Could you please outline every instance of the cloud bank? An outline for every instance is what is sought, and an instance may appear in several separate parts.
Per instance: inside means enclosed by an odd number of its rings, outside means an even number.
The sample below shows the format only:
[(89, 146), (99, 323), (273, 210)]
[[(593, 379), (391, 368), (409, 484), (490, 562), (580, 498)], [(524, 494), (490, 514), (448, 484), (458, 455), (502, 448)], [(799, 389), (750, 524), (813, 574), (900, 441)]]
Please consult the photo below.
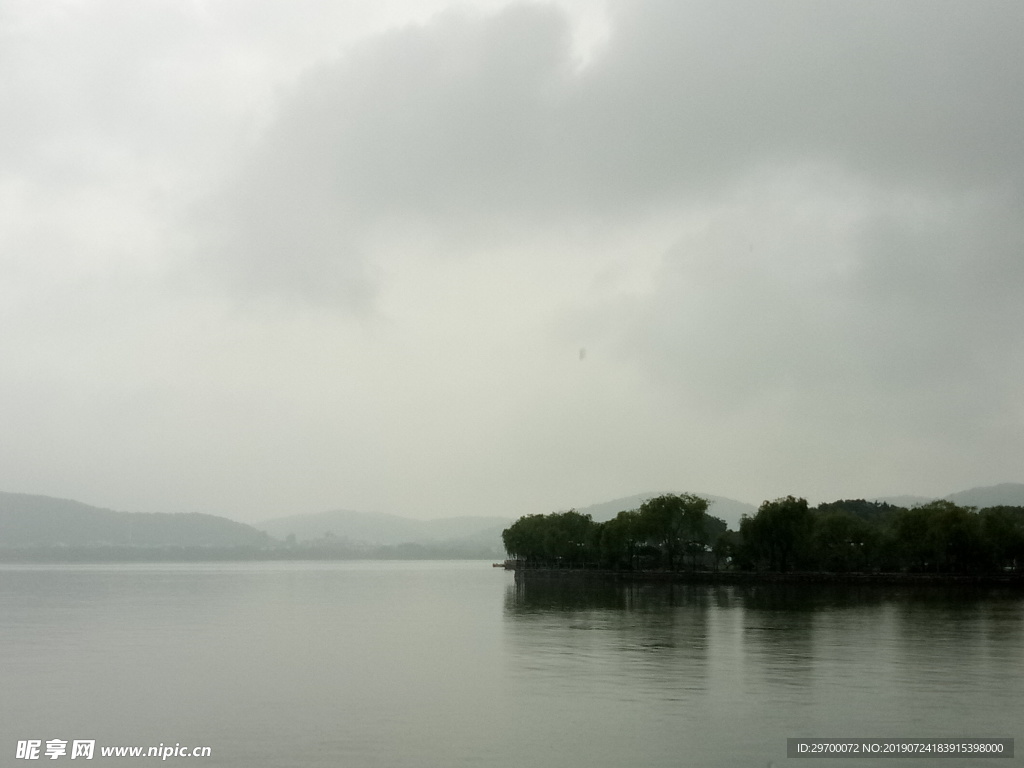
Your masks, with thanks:
[(499, 4), (411, 9), (396, 3), (365, 17), (348, 16), (324, 3), (271, 7), (265, 18), (236, 3), (126, 5), (112, 1), (91, 5), (21, 4), (0, 21), (8, 54), (0, 62), (0, 88), (11, 120), (0, 179), (9, 369), (0, 379), (10, 416), (32, 440), (6, 441), (7, 486), (126, 507), (213, 507), (244, 516), (352, 505), (422, 515), (547, 511), (652, 489), (699, 489), (754, 501), (792, 492), (822, 499), (899, 492), (935, 494), (1016, 477), (1022, 452), (1024, 229), (1020, 28), (1024, 13), (1017, 3), (719, 3)]

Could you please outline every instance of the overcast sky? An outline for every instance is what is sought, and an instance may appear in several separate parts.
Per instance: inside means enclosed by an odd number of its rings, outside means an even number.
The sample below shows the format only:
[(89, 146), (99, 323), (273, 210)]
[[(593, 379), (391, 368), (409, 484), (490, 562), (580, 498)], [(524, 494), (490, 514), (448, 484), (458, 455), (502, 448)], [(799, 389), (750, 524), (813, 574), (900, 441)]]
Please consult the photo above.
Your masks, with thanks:
[(752, 502), (792, 494), (818, 501), (901, 493), (941, 495), (974, 486), (1024, 479), (1024, 3), (1008, 2), (720, 2), (563, 0), (551, 3), (418, 0), (0, 0), (0, 490), (51, 495), (130, 511), (206, 511), (244, 520), (345, 507), (420, 517), (548, 512), (646, 491), (702, 491)]

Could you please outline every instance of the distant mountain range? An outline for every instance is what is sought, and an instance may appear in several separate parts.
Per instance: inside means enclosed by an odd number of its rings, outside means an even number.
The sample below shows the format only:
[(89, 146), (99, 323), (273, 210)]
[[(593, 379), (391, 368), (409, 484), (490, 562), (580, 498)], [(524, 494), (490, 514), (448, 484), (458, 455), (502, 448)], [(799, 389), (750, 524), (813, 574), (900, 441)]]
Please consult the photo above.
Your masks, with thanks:
[(512, 518), (478, 516), (457, 517), (429, 520), (417, 520), (389, 514), (360, 512), (348, 510), (335, 510), (323, 512), (275, 518), (259, 523), (255, 526), (282, 541), (293, 535), (297, 542), (322, 540), (334, 538), (365, 545), (392, 545), (408, 543), (435, 544), (439, 543), (478, 544), (500, 545), (500, 533), (512, 522)]
[[(502, 557), (501, 532), (512, 522), (512, 518), (479, 516), (418, 520), (387, 514), (340, 510), (275, 518), (253, 526), (215, 515), (192, 513), (131, 513), (93, 507), (79, 502), (36, 495), (0, 492), (0, 554), (45, 550), (105, 551), (112, 560), (129, 551), (188, 548), (196, 558), (212, 550), (248, 552), (250, 556), (293, 557)], [(1006, 483), (958, 492), (943, 497), (957, 504), (982, 508), (993, 506), (1024, 506), (1024, 484)], [(582, 507), (577, 510), (600, 522), (614, 518), (621, 510), (632, 510), (661, 493), (649, 492)], [(737, 530), (741, 516), (756, 514), (756, 506), (722, 496), (699, 494), (710, 501), (709, 513), (725, 520), (729, 527)], [(900, 506), (912, 506), (936, 500), (928, 497), (898, 496), (873, 499)]]
[(214, 547), (261, 546), (269, 543), (269, 536), (251, 526), (214, 515), (194, 513), (129, 513), (94, 507), (75, 501), (36, 495), (0, 492), (0, 547), (8, 548), (41, 547)]
[(943, 498), (962, 506), (974, 506), (980, 509), (995, 506), (1024, 506), (1024, 484), (1016, 483), (1005, 483), (992, 486), (979, 487), (951, 494)]
[(128, 513), (90, 506), (81, 502), (38, 495), (0, 492), (0, 555), (17, 560), (46, 550), (44, 559), (58, 559), (61, 551), (76, 560), (91, 555), (101, 559), (133, 558), (147, 550), (155, 557), (166, 557), (169, 551), (188, 550), (187, 559), (202, 557), (204, 551), (218, 557), (229, 556), (311, 557), (386, 558), (502, 557), (503, 551), (500, 535), (512, 520), (498, 517), (469, 517), (427, 521), (413, 520), (392, 515), (341, 511), (288, 517), (269, 521), (257, 527), (214, 515), (194, 513)]
[(961, 506), (971, 506), (980, 509), (997, 506), (1024, 506), (1024, 484), (1018, 483), (1004, 483), (991, 486), (978, 487), (950, 494), (944, 497), (899, 496), (877, 498), (873, 500), (906, 507), (924, 504), (940, 499), (950, 501)]

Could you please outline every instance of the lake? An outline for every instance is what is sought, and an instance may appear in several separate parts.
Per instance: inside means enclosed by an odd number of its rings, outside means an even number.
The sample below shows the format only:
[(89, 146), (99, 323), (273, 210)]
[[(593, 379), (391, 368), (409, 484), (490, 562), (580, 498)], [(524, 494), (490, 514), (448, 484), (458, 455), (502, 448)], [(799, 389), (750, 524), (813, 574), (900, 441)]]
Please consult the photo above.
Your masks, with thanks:
[[(216, 766), (384, 767), (555, 766), (587, 768), (637, 766), (764, 766), (786, 762), (787, 737), (1020, 737), (1024, 719), (1024, 599), (1016, 593), (945, 588), (661, 585), (619, 585), (568, 579), (520, 581), (486, 562), (360, 562), (0, 566), (0, 765), (39, 764), (15, 759), (19, 740), (66, 740), (69, 760), (72, 740), (95, 740), (94, 765), (153, 764), (154, 758), (100, 757), (100, 746), (210, 746), (210, 758), (169, 757), (165, 763)], [(1004, 766), (1019, 759), (789, 759), (795, 766)]]

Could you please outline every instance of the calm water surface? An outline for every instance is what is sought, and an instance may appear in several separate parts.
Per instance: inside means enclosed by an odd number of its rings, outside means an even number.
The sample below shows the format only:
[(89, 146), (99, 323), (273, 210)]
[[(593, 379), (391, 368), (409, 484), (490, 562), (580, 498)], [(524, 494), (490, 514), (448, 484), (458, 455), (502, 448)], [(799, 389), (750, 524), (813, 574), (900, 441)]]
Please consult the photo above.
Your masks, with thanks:
[[(0, 566), (0, 764), (44, 765), (14, 759), (18, 739), (95, 739), (98, 745), (210, 745), (210, 759), (169, 758), (168, 765), (313, 767), (604, 766), (797, 766), (1009, 766), (1017, 760), (786, 760), (786, 737), (1015, 737), (1024, 751), (1024, 599), (996, 591), (750, 587), (593, 585), (570, 580), (517, 584), (512, 575), (478, 562), (343, 562), (180, 565)], [(153, 765), (153, 758), (99, 758), (89, 765)]]

